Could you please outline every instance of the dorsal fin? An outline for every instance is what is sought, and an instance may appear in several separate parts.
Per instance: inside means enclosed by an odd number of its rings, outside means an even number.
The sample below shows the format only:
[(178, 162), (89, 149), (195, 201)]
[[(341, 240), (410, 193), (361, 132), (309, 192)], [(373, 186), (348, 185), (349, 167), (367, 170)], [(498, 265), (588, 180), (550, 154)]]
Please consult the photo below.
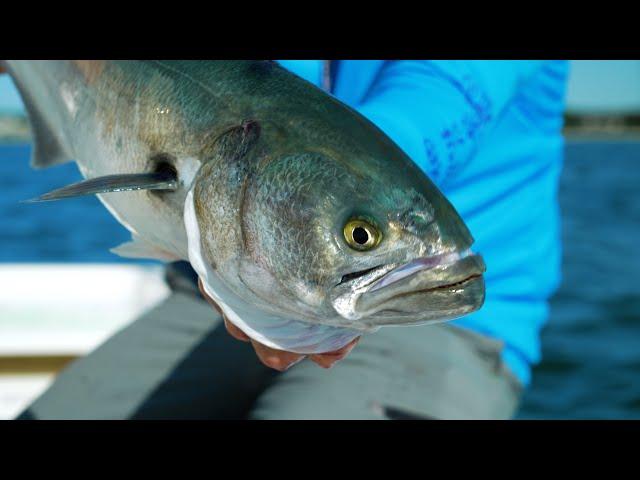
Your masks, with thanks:
[(44, 168), (71, 161), (73, 157), (69, 148), (66, 148), (59, 125), (55, 126), (55, 120), (44, 114), (41, 108), (46, 108), (34, 98), (34, 90), (42, 86), (35, 83), (37, 79), (28, 76), (29, 71), (21, 71), (19, 63), (15, 62), (3, 62), (2, 66), (8, 71), (22, 99), (28, 117), (33, 139), (33, 147), (31, 159), (31, 166), (36, 169)]
[(27, 203), (35, 202), (50, 201), (79, 196), (104, 193), (140, 190), (175, 190), (178, 185), (176, 172), (168, 169), (157, 172), (141, 174), (123, 174), (111, 175), (89, 179), (66, 186), (52, 191), (30, 200), (26, 200)]
[(36, 169), (45, 168), (55, 165), (65, 163), (72, 160), (72, 156), (68, 154), (56, 135), (54, 135), (48, 125), (42, 120), (38, 111), (36, 110), (25, 100), (25, 104), (28, 112), (29, 121), (33, 138), (33, 148), (31, 158), (31, 166)]

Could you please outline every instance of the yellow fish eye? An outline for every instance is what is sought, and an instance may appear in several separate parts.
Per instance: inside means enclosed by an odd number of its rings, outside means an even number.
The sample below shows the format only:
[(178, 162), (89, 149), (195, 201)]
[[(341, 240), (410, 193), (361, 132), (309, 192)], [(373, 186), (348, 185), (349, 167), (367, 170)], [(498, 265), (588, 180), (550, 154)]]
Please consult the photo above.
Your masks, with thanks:
[(374, 226), (368, 222), (358, 219), (353, 219), (347, 222), (343, 230), (345, 240), (350, 247), (356, 250), (363, 251), (370, 250), (378, 245), (382, 236), (379, 230)]

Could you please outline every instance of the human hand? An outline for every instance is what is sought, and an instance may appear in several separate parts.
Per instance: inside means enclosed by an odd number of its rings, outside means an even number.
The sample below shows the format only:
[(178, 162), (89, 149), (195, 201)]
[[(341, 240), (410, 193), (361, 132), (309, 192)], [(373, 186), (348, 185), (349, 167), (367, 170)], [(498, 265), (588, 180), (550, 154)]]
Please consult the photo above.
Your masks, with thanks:
[[(236, 326), (225, 317), (221, 309), (214, 300), (209, 297), (204, 290), (200, 278), (198, 282), (200, 291), (203, 296), (214, 309), (222, 316), (227, 332), (233, 337), (238, 340), (251, 343), (258, 357), (263, 364), (278, 371), (284, 371), (303, 360), (307, 355), (273, 349), (262, 344), (250, 338)], [(358, 342), (360, 338), (359, 336), (350, 343), (338, 350), (321, 354), (308, 355), (309, 359), (318, 365), (324, 368), (330, 368), (337, 362), (345, 358)]]

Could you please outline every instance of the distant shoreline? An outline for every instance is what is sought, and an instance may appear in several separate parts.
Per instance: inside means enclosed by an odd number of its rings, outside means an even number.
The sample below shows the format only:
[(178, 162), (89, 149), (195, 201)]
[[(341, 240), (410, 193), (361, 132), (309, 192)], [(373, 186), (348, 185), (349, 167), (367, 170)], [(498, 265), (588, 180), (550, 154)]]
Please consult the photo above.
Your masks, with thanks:
[(31, 133), (28, 119), (24, 116), (14, 116), (0, 115), (0, 142), (4, 143), (8, 143), (30, 141), (31, 137)]
[(580, 136), (591, 135), (603, 135), (610, 137), (622, 135), (640, 137), (640, 115), (586, 115), (566, 114), (564, 120), (564, 133), (568, 136), (576, 135)]
[[(592, 140), (640, 140), (640, 115), (585, 115), (565, 114), (563, 133), (567, 139)], [(0, 115), (0, 143), (5, 144), (31, 142), (31, 137), (30, 127), (26, 116), (18, 115)]]

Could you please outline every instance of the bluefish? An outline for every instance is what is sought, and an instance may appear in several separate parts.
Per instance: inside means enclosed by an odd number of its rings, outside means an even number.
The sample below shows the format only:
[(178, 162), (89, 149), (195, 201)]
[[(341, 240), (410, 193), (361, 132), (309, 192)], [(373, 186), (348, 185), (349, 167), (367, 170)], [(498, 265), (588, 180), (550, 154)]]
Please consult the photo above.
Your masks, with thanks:
[(339, 349), (360, 334), (390, 325), (413, 325), (452, 319), (480, 309), (485, 297), (483, 258), (471, 252), (472, 236), (453, 206), (407, 155), (370, 121), (322, 90), (269, 61), (4, 61), (27, 107), (34, 140), (32, 165), (38, 169), (74, 159), (86, 180), (44, 195), (36, 200), (50, 200), (85, 194), (97, 194), (104, 205), (132, 234), (132, 241), (112, 250), (123, 256), (189, 261), (198, 274), (207, 293), (218, 302), (227, 317), (245, 333), (269, 347), (307, 354)]

